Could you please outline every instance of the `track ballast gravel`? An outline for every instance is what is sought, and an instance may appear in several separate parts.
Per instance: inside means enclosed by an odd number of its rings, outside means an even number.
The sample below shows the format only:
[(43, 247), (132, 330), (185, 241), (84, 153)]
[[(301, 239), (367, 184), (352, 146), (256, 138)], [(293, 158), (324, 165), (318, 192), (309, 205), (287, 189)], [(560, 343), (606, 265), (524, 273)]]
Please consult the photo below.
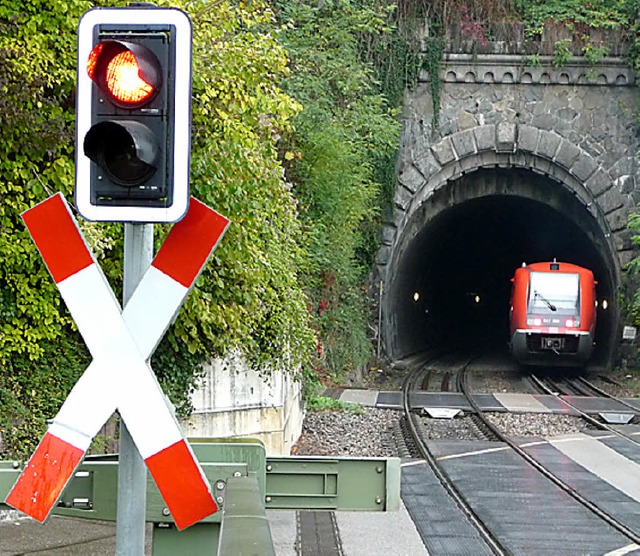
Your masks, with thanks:
[[(297, 455), (343, 456), (364, 457), (387, 457), (398, 456), (394, 431), (401, 416), (401, 412), (392, 410), (369, 408), (365, 408), (361, 414), (342, 411), (311, 412), (306, 415), (301, 436), (291, 453)], [(494, 424), (513, 438), (532, 437), (551, 437), (583, 431), (591, 427), (578, 417), (565, 415), (525, 413), (488, 413), (489, 417)], [(452, 419), (434, 419), (427, 417), (421, 417), (425, 437), (430, 440), (477, 440), (486, 438), (469, 415), (462, 415)]]

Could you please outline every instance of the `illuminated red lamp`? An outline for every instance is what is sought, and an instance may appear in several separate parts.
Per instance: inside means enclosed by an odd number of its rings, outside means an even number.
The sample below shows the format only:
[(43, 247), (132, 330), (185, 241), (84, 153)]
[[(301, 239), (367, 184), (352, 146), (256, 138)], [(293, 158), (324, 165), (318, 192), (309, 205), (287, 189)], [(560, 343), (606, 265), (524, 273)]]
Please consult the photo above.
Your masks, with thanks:
[(112, 222), (175, 223), (185, 216), (189, 205), (189, 175), (190, 171), (192, 23), (185, 12), (172, 8), (157, 8), (148, 2), (131, 2), (127, 8), (94, 8), (83, 14), (78, 25), (78, 55), (76, 105), (76, 206), (80, 214), (89, 220)]
[(108, 97), (109, 101), (118, 107), (133, 109), (149, 103), (156, 95), (162, 84), (162, 74), (158, 59), (149, 49), (137, 44), (110, 40), (101, 42), (95, 46), (91, 52), (87, 64), (87, 71), (89, 76)]

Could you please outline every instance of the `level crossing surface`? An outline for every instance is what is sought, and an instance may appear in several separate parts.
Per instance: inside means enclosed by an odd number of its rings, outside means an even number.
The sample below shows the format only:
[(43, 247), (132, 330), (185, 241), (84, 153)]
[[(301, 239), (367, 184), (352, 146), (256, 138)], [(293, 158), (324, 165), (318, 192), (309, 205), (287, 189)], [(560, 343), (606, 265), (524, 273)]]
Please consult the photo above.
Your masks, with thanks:
[[(277, 556), (296, 556), (303, 555), (327, 556), (339, 554), (343, 556), (380, 556), (392, 554), (396, 556), (428, 556), (427, 551), (406, 509), (402, 506), (398, 512), (387, 513), (371, 512), (324, 512), (336, 525), (336, 536), (331, 537), (334, 532), (319, 529), (299, 531), (300, 512), (285, 510), (269, 510), (267, 514)], [(19, 518), (15, 513), (0, 520), (0, 556), (26, 556), (31, 554), (41, 556), (110, 556), (115, 554), (115, 524), (55, 516), (51, 518), (43, 525), (29, 518)], [(145, 556), (152, 556), (150, 528), (147, 532)], [(311, 551), (313, 545), (322, 547), (323, 552)], [(307, 546), (307, 551), (299, 551), (299, 546)], [(322, 512), (304, 512), (310, 514)]]
[[(562, 398), (579, 410), (589, 414), (614, 411), (625, 413), (632, 411), (629, 407), (610, 399), (581, 396), (562, 396), (561, 400), (558, 396), (539, 394), (493, 393), (489, 394), (474, 394), (473, 398), (483, 411), (578, 414), (578, 411), (567, 410), (567, 405), (563, 403)], [(383, 391), (356, 389), (328, 388), (323, 391), (322, 395), (349, 403), (357, 403), (364, 406), (385, 409), (402, 409), (402, 391)], [(465, 395), (459, 392), (439, 392), (417, 391), (411, 393), (411, 408), (448, 408), (469, 411), (473, 410)], [(640, 397), (621, 400), (636, 408), (636, 413), (640, 414)]]
[[(465, 496), (470, 497), (482, 516), (502, 538), (507, 540), (514, 555), (547, 554), (621, 556), (627, 554), (640, 555), (640, 547), (609, 527), (531, 469), (505, 445), (499, 442), (462, 440), (442, 440), (433, 443), (434, 455), (440, 459)], [(312, 512), (268, 510), (267, 515), (277, 556), (404, 556), (474, 554), (490, 554), (480, 538), (445, 494), (425, 461), (407, 458), (402, 464), (402, 503), (398, 512), (384, 513), (354, 512)], [(607, 509), (633, 524), (640, 513), (640, 493), (632, 477), (640, 477), (640, 448), (617, 437), (596, 431), (546, 439), (538, 438), (522, 440), (520, 444), (539, 460), (563, 473), (564, 479), (580, 490), (594, 494)], [(115, 524), (54, 517), (43, 526), (27, 518), (15, 519), (15, 512), (12, 519), (0, 520), (0, 555), (29, 555), (64, 556), (113, 554), (115, 546)], [(637, 427), (628, 425), (629, 432), (637, 432)]]

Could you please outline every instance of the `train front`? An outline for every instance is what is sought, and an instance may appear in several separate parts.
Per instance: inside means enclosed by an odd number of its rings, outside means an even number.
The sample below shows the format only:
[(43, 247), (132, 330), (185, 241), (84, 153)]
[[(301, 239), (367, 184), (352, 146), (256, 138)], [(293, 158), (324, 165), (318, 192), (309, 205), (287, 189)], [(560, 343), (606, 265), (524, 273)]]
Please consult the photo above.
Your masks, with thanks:
[(592, 352), (595, 329), (595, 283), (592, 271), (569, 263), (554, 263), (536, 263), (517, 269), (513, 281), (510, 318), (511, 334), (511, 350), (514, 357), (523, 365), (581, 367), (587, 362)]

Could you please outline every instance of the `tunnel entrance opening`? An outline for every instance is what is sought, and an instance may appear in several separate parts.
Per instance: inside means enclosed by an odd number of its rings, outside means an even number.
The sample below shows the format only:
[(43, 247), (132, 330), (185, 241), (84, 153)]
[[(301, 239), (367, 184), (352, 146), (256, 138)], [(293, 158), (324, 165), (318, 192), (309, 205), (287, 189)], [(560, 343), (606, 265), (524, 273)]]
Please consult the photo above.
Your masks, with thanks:
[(616, 320), (615, 275), (607, 242), (595, 219), (584, 205), (570, 191), (554, 180), (523, 169), (484, 169), (467, 175), (435, 192), (414, 214), (401, 239), (395, 266), (388, 279), (385, 310), (387, 341), (394, 359), (431, 348), (440, 348), (466, 354), (480, 350), (507, 351), (509, 304), (512, 277), (516, 268), (523, 264), (556, 259), (590, 268), (598, 281), (598, 323), (592, 364), (606, 365), (610, 357)]

